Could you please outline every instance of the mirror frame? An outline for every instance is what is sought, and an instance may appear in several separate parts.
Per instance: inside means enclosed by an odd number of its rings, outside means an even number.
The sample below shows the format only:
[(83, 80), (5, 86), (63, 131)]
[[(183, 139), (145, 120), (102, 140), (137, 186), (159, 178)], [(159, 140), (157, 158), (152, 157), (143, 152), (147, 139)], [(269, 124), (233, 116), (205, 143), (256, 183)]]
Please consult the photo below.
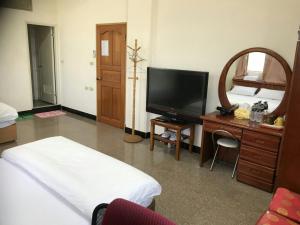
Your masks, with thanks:
[(260, 47), (253, 47), (255, 48), (250, 48), (242, 51), (233, 56), (226, 64), (222, 71), (219, 81), (218, 92), (220, 102), (222, 106), (222, 107), (229, 108), (232, 106), (229, 101), (226, 94), (226, 87), (225, 87), (227, 75), (229, 70), (231, 66), (237, 59), (246, 54), (254, 52), (259, 52), (264, 53), (270, 55), (276, 59), (278, 60), (278, 61), (283, 67), (286, 74), (286, 82), (285, 93), (281, 102), (276, 109), (272, 112), (269, 114), (274, 114), (280, 116), (284, 115), (286, 111), (286, 109), (290, 88), (291, 79), (292, 75), (292, 71), (289, 65), (283, 57), (282, 57), (277, 53), (269, 49)]

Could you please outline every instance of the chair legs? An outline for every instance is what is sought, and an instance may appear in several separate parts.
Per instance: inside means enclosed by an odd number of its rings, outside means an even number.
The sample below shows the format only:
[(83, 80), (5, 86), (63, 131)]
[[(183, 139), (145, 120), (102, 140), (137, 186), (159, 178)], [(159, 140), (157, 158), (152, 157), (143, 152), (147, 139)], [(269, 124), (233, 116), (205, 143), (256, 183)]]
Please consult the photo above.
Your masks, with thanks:
[(217, 146), (213, 159), (210, 169), (211, 172), (213, 169), (214, 163), (219, 150), (219, 145), (217, 145)]
[(240, 154), (238, 153), (234, 167), (232, 175), (232, 180), (234, 178), (237, 166), (239, 159)]
[[(219, 145), (218, 145), (214, 155), (212, 163), (210, 169), (211, 172), (213, 169), (214, 164), (219, 150)], [(239, 159), (240, 154), (238, 153), (235, 163), (234, 168), (232, 174), (232, 178), (234, 178), (237, 167), (237, 166)]]

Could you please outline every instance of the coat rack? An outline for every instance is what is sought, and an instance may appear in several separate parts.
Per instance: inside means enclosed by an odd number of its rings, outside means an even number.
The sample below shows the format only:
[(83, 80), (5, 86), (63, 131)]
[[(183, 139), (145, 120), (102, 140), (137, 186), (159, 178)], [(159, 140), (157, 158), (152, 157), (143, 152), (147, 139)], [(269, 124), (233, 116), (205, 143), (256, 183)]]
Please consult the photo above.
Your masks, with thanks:
[(144, 59), (140, 57), (139, 58), (138, 52), (141, 48), (142, 47), (138, 47), (137, 40), (136, 38), (134, 48), (130, 46), (126, 46), (132, 51), (129, 54), (129, 59), (133, 62), (133, 66), (134, 70), (133, 73), (133, 77), (129, 77), (128, 79), (132, 79), (133, 81), (133, 93), (132, 97), (133, 101), (132, 106), (132, 130), (131, 134), (125, 134), (124, 139), (125, 142), (131, 143), (135, 143), (140, 142), (143, 140), (140, 136), (136, 135), (135, 134), (135, 112), (136, 92), (136, 82), (138, 79), (137, 74), (136, 76), (137, 64), (140, 62), (144, 61)]

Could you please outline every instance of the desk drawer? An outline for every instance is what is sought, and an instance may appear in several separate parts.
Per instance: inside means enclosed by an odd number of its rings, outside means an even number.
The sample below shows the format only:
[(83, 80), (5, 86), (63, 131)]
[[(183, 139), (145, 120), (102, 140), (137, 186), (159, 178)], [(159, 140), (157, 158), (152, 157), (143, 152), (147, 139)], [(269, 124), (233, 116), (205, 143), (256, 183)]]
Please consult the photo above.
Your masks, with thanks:
[(241, 139), (242, 135), (242, 129), (219, 123), (209, 122), (205, 121), (204, 124), (206, 132), (207, 131), (212, 132), (216, 130), (225, 130), (233, 134), (236, 138)]
[(242, 144), (246, 144), (252, 146), (262, 148), (270, 151), (277, 152), (278, 152), (279, 145), (280, 141), (280, 138), (275, 136), (265, 134), (254, 132), (248, 130), (244, 130), (243, 136), (242, 139)]
[(276, 168), (277, 154), (257, 148), (252, 147), (242, 144), (240, 150), (240, 158), (248, 161), (254, 163), (274, 169)]
[(274, 174), (275, 170), (257, 164), (251, 163), (242, 159), (239, 161), (238, 170), (238, 171), (246, 175), (254, 177), (266, 182), (272, 184), (274, 179)]
[(249, 176), (245, 174), (239, 172), (237, 175), (237, 180), (243, 183), (245, 183), (258, 188), (266, 191), (271, 192), (273, 191), (274, 185), (267, 182), (265, 182), (254, 177)]

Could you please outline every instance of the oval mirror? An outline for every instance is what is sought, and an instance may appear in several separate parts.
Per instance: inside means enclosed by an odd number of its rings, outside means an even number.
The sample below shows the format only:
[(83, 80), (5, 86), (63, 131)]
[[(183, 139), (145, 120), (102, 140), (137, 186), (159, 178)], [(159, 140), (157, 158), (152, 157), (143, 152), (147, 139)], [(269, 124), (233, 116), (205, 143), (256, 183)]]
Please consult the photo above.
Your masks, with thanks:
[(285, 111), (291, 75), (291, 70), (287, 62), (278, 54), (271, 50), (263, 48), (252, 48), (243, 51), (231, 58), (224, 68), (221, 75), (219, 83), (219, 96), (222, 106), (228, 108), (234, 104), (248, 104), (251, 106), (255, 103), (261, 101), (262, 103), (266, 102), (268, 105), (268, 112), (277, 115), (283, 115)]

